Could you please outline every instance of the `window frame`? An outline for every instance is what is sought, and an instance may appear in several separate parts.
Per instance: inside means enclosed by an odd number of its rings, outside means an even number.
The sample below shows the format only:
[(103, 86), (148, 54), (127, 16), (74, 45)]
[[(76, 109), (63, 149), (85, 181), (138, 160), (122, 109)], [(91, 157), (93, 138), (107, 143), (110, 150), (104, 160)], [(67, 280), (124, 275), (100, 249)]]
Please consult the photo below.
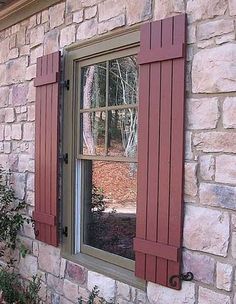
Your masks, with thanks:
[[(63, 103), (63, 113), (62, 117), (63, 132), (62, 153), (68, 153), (68, 164), (63, 164), (62, 175), (62, 206), (61, 219), (64, 227), (68, 226), (68, 237), (63, 237), (62, 244), (62, 255), (68, 259), (75, 261), (88, 268), (123, 281), (139, 288), (144, 289), (145, 285), (144, 281), (134, 276), (134, 261), (121, 257), (122, 260), (128, 260), (122, 265), (116, 265), (104, 259), (102, 260), (80, 252), (75, 255), (75, 249), (78, 244), (75, 244), (76, 237), (75, 232), (75, 227), (82, 227), (81, 219), (76, 222), (74, 214), (79, 211), (81, 215), (81, 206), (76, 205), (75, 201), (78, 201), (78, 192), (82, 191), (75, 191), (79, 186), (80, 181), (78, 180), (76, 171), (78, 171), (76, 160), (77, 152), (77, 146), (75, 140), (75, 134), (78, 130), (75, 123), (78, 112), (78, 104), (76, 101), (78, 95), (76, 83), (78, 84), (78, 77), (76, 77), (77, 61), (83, 61), (84, 63), (94, 57), (96, 62), (102, 56), (107, 58), (112, 57), (113, 52), (122, 52), (119, 54), (126, 54), (132, 49), (136, 51), (131, 54), (137, 54), (140, 43), (140, 33), (139, 26), (136, 26), (126, 31), (122, 30), (107, 34), (101, 37), (89, 40), (83, 43), (77, 43), (65, 49), (64, 63), (65, 77), (70, 83), (70, 90), (64, 90)], [(76, 235), (78, 239), (82, 236)]]

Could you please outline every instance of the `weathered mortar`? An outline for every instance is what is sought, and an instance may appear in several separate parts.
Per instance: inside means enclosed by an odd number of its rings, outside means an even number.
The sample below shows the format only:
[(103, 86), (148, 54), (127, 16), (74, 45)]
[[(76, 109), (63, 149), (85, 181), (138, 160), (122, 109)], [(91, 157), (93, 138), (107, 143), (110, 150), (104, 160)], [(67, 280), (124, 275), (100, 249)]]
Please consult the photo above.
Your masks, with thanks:
[(236, 5), (235, 0), (97, 0), (66, 0), (5, 30), (0, 33), (0, 164), (12, 170), (14, 183), (17, 195), (21, 199), (25, 198), (29, 206), (29, 215), (32, 214), (34, 203), (34, 147), (35, 89), (32, 82), (36, 72), (36, 60), (39, 56), (53, 52), (77, 41), (97, 36), (119, 27), (127, 27), (146, 20), (155, 20), (183, 12), (188, 13), (188, 62), (186, 79), (187, 85), (186, 115), (185, 178), (185, 197), (186, 207), (184, 233), (184, 270), (194, 272), (196, 281), (189, 283), (184, 283), (181, 291), (175, 291), (153, 284), (148, 284), (147, 293), (141, 291), (122, 283), (93, 272), (60, 257), (60, 249), (51, 247), (34, 240), (34, 235), (31, 225), (26, 225), (22, 239), (32, 253), (20, 261), (19, 268), (23, 277), (28, 278), (36, 273), (42, 274), (42, 282), (41, 295), (47, 303), (76, 303), (78, 294), (86, 298), (89, 290), (96, 284), (105, 298), (114, 298), (117, 303), (148, 303), (147, 297), (152, 304), (191, 304), (236, 303), (235, 269), (236, 259), (236, 132), (236, 58), (235, 27)]

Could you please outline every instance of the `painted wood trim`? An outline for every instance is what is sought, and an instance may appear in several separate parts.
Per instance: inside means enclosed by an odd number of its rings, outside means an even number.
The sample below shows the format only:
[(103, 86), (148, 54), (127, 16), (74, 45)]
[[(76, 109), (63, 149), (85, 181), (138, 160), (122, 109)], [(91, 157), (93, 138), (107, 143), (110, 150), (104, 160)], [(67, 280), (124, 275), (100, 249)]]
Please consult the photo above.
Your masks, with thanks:
[(1, 31), (13, 25), (18, 23), (31, 16), (51, 6), (62, 1), (63, 0), (46, 0), (48, 1), (42, 0), (19, 0), (0, 10), (0, 31)]

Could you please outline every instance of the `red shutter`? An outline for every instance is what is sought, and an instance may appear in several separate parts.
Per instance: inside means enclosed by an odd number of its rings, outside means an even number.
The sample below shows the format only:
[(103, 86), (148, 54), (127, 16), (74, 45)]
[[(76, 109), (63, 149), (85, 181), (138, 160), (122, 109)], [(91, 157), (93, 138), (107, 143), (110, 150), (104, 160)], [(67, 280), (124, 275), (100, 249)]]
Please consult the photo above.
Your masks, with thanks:
[(37, 239), (51, 245), (58, 246), (57, 218), (58, 212), (57, 208), (58, 202), (58, 119), (59, 115), (58, 111), (59, 103), (60, 64), (60, 52), (56, 52), (39, 58), (37, 60), (37, 67), (36, 78), (34, 83), (36, 87), (36, 103), (35, 134), (35, 206), (35, 210), (33, 214), (33, 218), (35, 222), (35, 233)]
[(146, 280), (177, 289), (182, 288), (178, 279), (175, 287), (170, 286), (169, 280), (171, 276), (180, 274), (181, 268), (182, 222), (183, 197), (182, 199), (183, 179), (184, 141), (184, 111), (185, 89), (185, 47), (186, 15), (180, 15), (167, 19), (145, 24), (141, 28), (141, 39), (140, 52), (138, 56), (138, 61), (140, 65), (140, 92), (139, 115), (138, 186), (137, 219), (136, 237), (134, 241), (134, 248), (136, 252), (136, 275)]

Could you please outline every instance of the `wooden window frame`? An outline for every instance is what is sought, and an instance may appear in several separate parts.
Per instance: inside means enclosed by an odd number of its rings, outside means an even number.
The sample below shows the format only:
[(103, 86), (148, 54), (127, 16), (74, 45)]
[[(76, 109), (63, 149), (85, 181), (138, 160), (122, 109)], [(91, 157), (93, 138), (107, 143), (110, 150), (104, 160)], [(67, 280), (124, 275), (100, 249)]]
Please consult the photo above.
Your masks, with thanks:
[[(79, 182), (76, 178), (76, 166), (77, 152), (76, 133), (79, 132), (75, 122), (79, 111), (76, 107), (78, 101), (76, 102), (78, 94), (77, 88), (79, 81), (77, 74), (78, 62), (82, 63), (83, 66), (89, 64), (103, 61), (103, 57), (107, 60), (137, 54), (140, 41), (140, 34), (139, 27), (136, 26), (126, 31), (117, 31), (111, 34), (105, 35), (101, 38), (92, 39), (84, 43), (77, 43), (65, 49), (64, 63), (65, 71), (65, 80), (69, 80), (70, 85), (70, 89), (64, 91), (63, 128), (63, 153), (68, 153), (69, 158), (68, 163), (63, 165), (63, 189), (62, 198), (63, 202), (62, 207), (62, 217), (63, 226), (68, 226), (68, 237), (63, 237), (62, 246), (62, 253), (64, 257), (79, 263), (91, 269), (125, 282), (142, 289), (145, 289), (145, 282), (139, 279), (134, 276), (134, 261), (94, 248), (90, 246), (86, 246), (86, 253), (76, 253), (76, 248), (79, 245), (75, 243), (76, 239), (75, 232), (78, 227), (82, 227), (81, 220), (76, 221), (75, 216), (77, 207), (75, 203), (78, 199), (75, 189), (79, 186)], [(121, 158), (117, 157), (113, 161), (123, 161), (124, 157)], [(114, 258), (121, 261), (114, 264)], [(84, 214), (81, 210), (79, 214)], [(116, 58), (114, 54), (118, 54)], [(86, 159), (86, 155), (82, 158)], [(91, 254), (91, 247), (93, 252)]]

